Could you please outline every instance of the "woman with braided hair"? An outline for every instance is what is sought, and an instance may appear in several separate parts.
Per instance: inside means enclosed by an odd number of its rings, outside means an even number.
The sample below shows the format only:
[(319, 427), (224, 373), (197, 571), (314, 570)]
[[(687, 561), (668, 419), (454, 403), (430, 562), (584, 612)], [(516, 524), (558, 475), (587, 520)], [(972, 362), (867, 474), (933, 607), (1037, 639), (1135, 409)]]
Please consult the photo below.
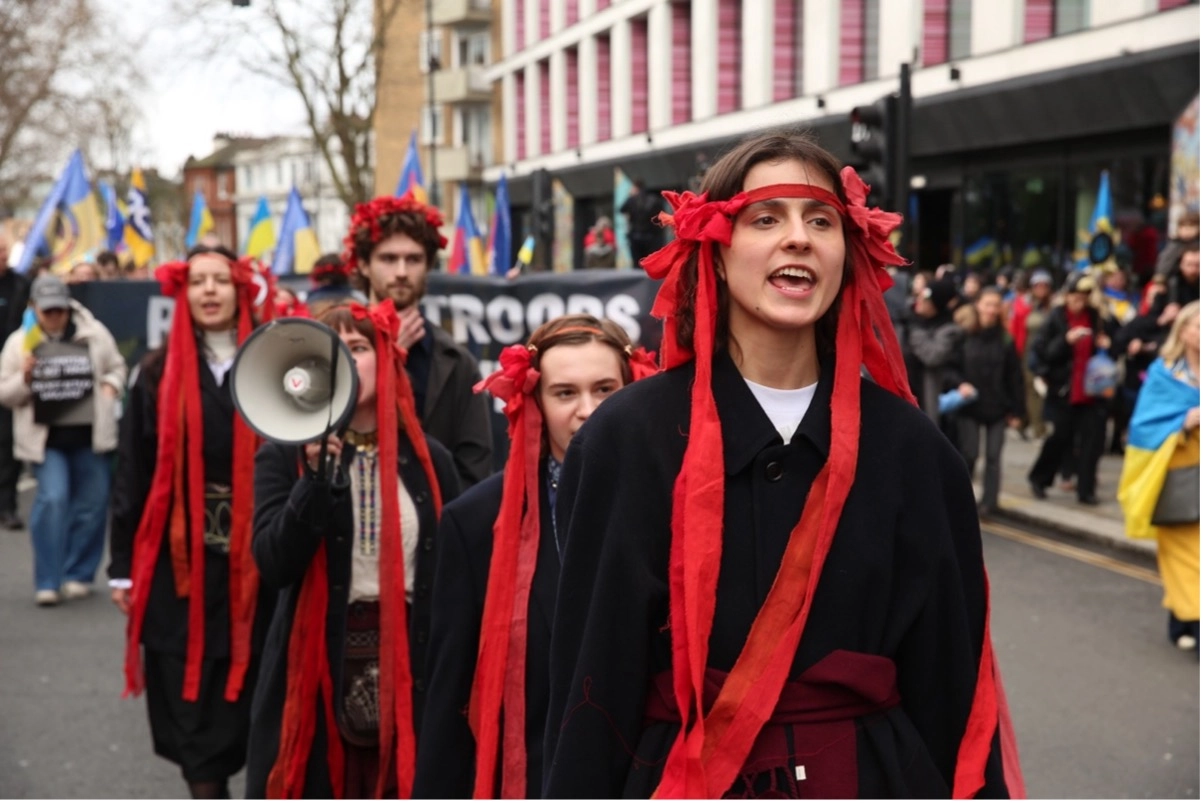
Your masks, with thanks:
[(501, 353), (501, 368), (476, 386), (505, 401), (512, 447), (504, 470), (473, 487), (445, 510), (440, 526), (437, 569), (432, 600), (432, 642), (428, 664), (430, 685), (426, 724), (420, 741), (415, 796), (426, 798), (527, 798), (540, 796), (543, 732), (547, 710), (547, 655), (559, 567), (559, 548), (552, 516), (564, 453), (574, 433), (600, 405), (627, 384), (656, 372), (653, 356), (633, 347), (625, 331), (614, 322), (583, 314), (560, 316), (538, 327), (525, 345), (512, 345)]
[(167, 346), (148, 354), (128, 395), (121, 423), (111, 505), (109, 576), (113, 601), (128, 618), (125, 670), (127, 695), (145, 690), (155, 753), (179, 765), (193, 798), (229, 797), (228, 780), (245, 764), (251, 700), (256, 678), (256, 664), (275, 596), (261, 588), (251, 555), (252, 475), (257, 438), (235, 414), (228, 375), (238, 346), (254, 328), (253, 310), (262, 290), (249, 263), (223, 247), (196, 246), (185, 261), (162, 264), (156, 272), (164, 293), (177, 301)]
[(299, 448), (268, 443), (256, 455), (253, 553), (265, 584), (281, 593), (265, 646), (259, 688), (252, 713), (246, 792), (249, 798), (408, 798), (412, 789), (416, 745), (425, 694), (424, 657), (429, 635), (429, 586), (434, 569), (435, 534), (442, 505), (459, 494), (459, 483), (450, 452), (422, 433), (404, 366), (405, 353), (396, 345), (400, 322), (390, 299), (370, 309), (357, 304), (330, 307), (316, 319), (337, 332), (354, 357), (359, 381), (359, 397), (344, 437), (330, 435), (325, 446), (339, 470), (318, 472), (321, 442)]
[(807, 136), (764, 134), (735, 147), (706, 173), (702, 196), (668, 193), (676, 239), (642, 263), (649, 274), (664, 281), (652, 312), (665, 320), (664, 373), (634, 385), (603, 406), (574, 436), (564, 463), (556, 521), (564, 549), (550, 652), (551, 695), (544, 755), (545, 797), (951, 797), (1021, 795), (1022, 785), (991, 644), (985, 576), (974, 494), (962, 459), (914, 404), (881, 292), (890, 282), (882, 266), (902, 262), (887, 239), (900, 217), (865, 207), (866, 186)]

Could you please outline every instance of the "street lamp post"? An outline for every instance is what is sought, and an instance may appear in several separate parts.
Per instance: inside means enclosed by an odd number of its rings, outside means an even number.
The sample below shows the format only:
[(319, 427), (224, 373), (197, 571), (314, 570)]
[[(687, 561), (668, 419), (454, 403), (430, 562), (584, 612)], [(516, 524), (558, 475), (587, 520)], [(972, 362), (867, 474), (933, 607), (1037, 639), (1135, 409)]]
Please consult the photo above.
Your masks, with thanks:
[(430, 128), (431, 126), (429, 149), (431, 200), (436, 207), (440, 205), (441, 195), (437, 178), (436, 155), (436, 134), (434, 122), (435, 106), (435, 72), (440, 66), (439, 61), (435, 54), (435, 45), (433, 19), (433, 0), (426, 0), (427, 62), (427, 85)]

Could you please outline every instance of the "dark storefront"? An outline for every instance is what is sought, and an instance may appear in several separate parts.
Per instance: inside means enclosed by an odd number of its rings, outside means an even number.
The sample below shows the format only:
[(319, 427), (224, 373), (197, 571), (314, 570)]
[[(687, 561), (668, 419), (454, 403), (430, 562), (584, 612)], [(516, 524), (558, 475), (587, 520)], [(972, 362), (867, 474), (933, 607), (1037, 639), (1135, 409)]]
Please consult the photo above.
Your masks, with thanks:
[[(1198, 93), (1199, 45), (1195, 43), (1109, 59), (1074, 68), (918, 99), (913, 114), (911, 173), (924, 184), (912, 193), (908, 211), (908, 254), (918, 268), (932, 268), (947, 261), (985, 271), (1005, 266), (1060, 268), (1073, 262), (1079, 232), (1088, 227), (1102, 170), (1109, 170), (1116, 224), (1125, 235), (1149, 224), (1164, 236), (1165, 214), (1154, 199), (1168, 196), (1171, 124)], [(733, 143), (727, 139), (673, 151), (654, 150), (654, 135), (648, 154), (618, 163), (596, 164), (556, 173), (575, 200), (577, 243), (599, 214), (611, 215), (615, 166), (655, 189), (688, 189), (714, 157)], [(847, 158), (850, 125), (842, 115), (805, 122), (824, 144), (842, 158)], [(531, 178), (515, 177), (510, 184), (517, 226), (530, 217)], [(1138, 246), (1129, 258), (1137, 269), (1147, 256)]]

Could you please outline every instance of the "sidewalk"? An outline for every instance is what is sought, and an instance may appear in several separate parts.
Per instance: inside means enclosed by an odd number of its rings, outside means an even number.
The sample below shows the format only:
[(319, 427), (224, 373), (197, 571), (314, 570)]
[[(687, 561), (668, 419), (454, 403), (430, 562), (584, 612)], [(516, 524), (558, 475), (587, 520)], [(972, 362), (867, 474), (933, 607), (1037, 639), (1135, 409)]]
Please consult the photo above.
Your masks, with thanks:
[[(1097, 495), (1101, 503), (1095, 507), (1079, 504), (1074, 491), (1064, 491), (1059, 488), (1060, 479), (1049, 489), (1045, 501), (1033, 498), (1026, 476), (1038, 456), (1042, 441), (1033, 438), (1025, 442), (1014, 430), (1008, 430), (1003, 456), (1003, 481), (1000, 497), (1001, 519), (1007, 518), (1055, 530), (1068, 535), (1120, 549), (1152, 555), (1156, 552), (1156, 541), (1130, 539), (1125, 536), (1122, 512), (1115, 496), (1122, 465), (1122, 457), (1105, 453), (1099, 464)], [(979, 495), (983, 458), (979, 458), (976, 487)]]

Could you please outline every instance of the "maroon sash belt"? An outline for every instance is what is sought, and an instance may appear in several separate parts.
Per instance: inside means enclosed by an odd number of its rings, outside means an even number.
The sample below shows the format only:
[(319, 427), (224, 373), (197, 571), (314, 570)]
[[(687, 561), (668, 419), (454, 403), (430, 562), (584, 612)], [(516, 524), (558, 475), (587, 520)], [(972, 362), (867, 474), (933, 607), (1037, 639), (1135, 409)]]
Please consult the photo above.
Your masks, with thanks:
[[(741, 776), (725, 797), (857, 798), (856, 718), (886, 711), (900, 704), (894, 662), (886, 657), (837, 649), (805, 671), (801, 676), (786, 683), (772, 715), (756, 741), (742, 769)], [(645, 723), (682, 721), (673, 691), (671, 670), (653, 677), (645, 711)], [(707, 668), (704, 680), (704, 707), (709, 712), (728, 673)]]

